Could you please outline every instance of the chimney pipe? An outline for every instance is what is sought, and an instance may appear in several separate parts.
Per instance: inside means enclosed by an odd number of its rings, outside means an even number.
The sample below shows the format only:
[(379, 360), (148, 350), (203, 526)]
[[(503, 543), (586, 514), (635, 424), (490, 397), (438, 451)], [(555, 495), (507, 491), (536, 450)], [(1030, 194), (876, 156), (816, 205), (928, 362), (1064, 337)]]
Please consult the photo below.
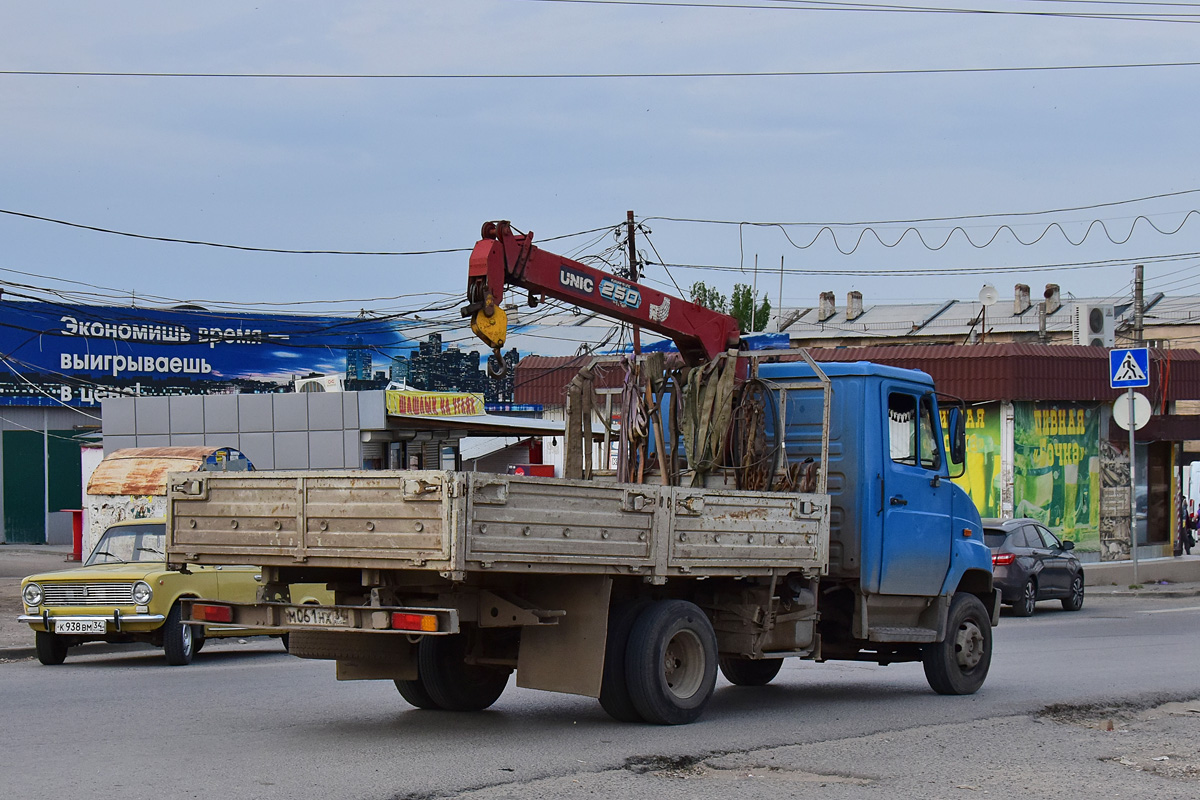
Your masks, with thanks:
[(1046, 311), (1047, 315), (1056, 313), (1062, 306), (1060, 295), (1060, 288), (1058, 284), (1047, 284), (1045, 290), (1044, 295), (1046, 302)]
[(1029, 286), (1024, 284), (1017, 284), (1014, 288), (1014, 306), (1013, 311), (1014, 315), (1021, 315), (1031, 307), (1031, 291)]
[(856, 290), (848, 293), (847, 297), (846, 316), (847, 321), (851, 321), (857, 318), (863, 314), (862, 299), (862, 293)]
[(818, 318), (818, 322), (824, 322), (833, 317), (836, 313), (835, 295), (832, 291), (822, 292), (819, 297)]

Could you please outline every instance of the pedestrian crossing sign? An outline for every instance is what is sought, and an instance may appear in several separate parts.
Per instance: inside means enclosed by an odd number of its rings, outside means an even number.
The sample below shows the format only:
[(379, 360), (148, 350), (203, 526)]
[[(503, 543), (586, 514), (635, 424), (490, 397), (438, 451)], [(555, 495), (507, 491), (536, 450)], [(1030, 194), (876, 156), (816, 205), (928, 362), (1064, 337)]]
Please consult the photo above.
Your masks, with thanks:
[(1115, 388), (1149, 387), (1149, 360), (1148, 349), (1144, 348), (1135, 349), (1116, 349), (1110, 350), (1110, 387)]

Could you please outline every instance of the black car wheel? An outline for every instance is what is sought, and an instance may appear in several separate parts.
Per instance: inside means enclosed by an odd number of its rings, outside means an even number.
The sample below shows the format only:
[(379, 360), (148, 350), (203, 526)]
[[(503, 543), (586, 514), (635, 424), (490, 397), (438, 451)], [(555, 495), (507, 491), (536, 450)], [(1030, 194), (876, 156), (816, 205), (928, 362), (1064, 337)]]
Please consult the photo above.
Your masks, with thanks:
[(1013, 604), (1013, 609), (1014, 615), (1021, 617), (1026, 617), (1031, 616), (1034, 612), (1037, 600), (1037, 586), (1035, 581), (1031, 578), (1025, 584), (1020, 595)]
[(1069, 611), (1077, 611), (1081, 609), (1083, 605), (1085, 592), (1083, 574), (1075, 576), (1072, 580), (1069, 596), (1060, 600), (1064, 610)]
[(163, 646), (167, 664), (173, 666), (189, 665), (195, 652), (192, 626), (183, 623), (181, 619), (181, 606), (177, 601), (170, 610), (163, 627)]
[(52, 632), (44, 631), (35, 631), (35, 648), (38, 659), (42, 665), (59, 665), (64, 662), (67, 654), (68, 646), (65, 640), (60, 636)]

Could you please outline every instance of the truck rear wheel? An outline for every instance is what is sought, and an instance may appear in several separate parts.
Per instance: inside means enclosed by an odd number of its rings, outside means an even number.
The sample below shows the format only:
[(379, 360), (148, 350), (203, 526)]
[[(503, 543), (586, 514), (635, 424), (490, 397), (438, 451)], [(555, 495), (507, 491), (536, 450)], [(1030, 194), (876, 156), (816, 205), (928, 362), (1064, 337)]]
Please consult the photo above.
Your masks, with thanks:
[(649, 603), (645, 600), (614, 603), (609, 613), (601, 690), (599, 700), (602, 707), (613, 719), (622, 722), (643, 722), (630, 696), (625, 663), (630, 634), (636, 620)]
[(741, 686), (762, 686), (768, 684), (779, 672), (783, 663), (783, 659), (753, 659), (731, 656), (721, 656), (718, 661), (721, 672), (730, 683)]
[(419, 678), (415, 680), (395, 680), (394, 683), (398, 691), (405, 701), (417, 708), (429, 710), (437, 710), (442, 708), (432, 698), (423, 682)]
[(926, 646), (923, 658), (924, 671), (930, 686), (937, 693), (947, 695), (973, 694), (981, 687), (989, 671), (992, 648), (992, 631), (990, 618), (982, 602), (974, 595), (959, 593), (952, 598), (947, 623), (946, 640)]
[(716, 637), (710, 621), (699, 607), (684, 600), (664, 600), (648, 606), (635, 621), (628, 642), (625, 663), (629, 692), (635, 708), (645, 722), (668, 725), (687, 724), (698, 718), (713, 694), (717, 669), (717, 652)]
[[(468, 649), (468, 639), (465, 633), (446, 636), (425, 636), (418, 647), (418, 672), (420, 683), (435, 707), (450, 711), (478, 711), (490, 707), (502, 694), (510, 677), (511, 669), (491, 666), (468, 665), (465, 660)], [(413, 696), (420, 699), (415, 691)]]

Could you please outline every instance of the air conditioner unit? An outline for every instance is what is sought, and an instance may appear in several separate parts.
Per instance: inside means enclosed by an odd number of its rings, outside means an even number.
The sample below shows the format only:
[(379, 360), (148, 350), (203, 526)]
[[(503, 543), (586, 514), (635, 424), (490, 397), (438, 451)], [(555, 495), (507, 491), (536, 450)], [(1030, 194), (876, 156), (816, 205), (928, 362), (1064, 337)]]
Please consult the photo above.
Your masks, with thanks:
[(1115, 309), (1113, 305), (1076, 303), (1074, 309), (1073, 343), (1077, 345), (1113, 348), (1115, 344)]
[(295, 380), (295, 392), (340, 392), (344, 390), (344, 377), (339, 375), (332, 376), (322, 376), (300, 379)]

